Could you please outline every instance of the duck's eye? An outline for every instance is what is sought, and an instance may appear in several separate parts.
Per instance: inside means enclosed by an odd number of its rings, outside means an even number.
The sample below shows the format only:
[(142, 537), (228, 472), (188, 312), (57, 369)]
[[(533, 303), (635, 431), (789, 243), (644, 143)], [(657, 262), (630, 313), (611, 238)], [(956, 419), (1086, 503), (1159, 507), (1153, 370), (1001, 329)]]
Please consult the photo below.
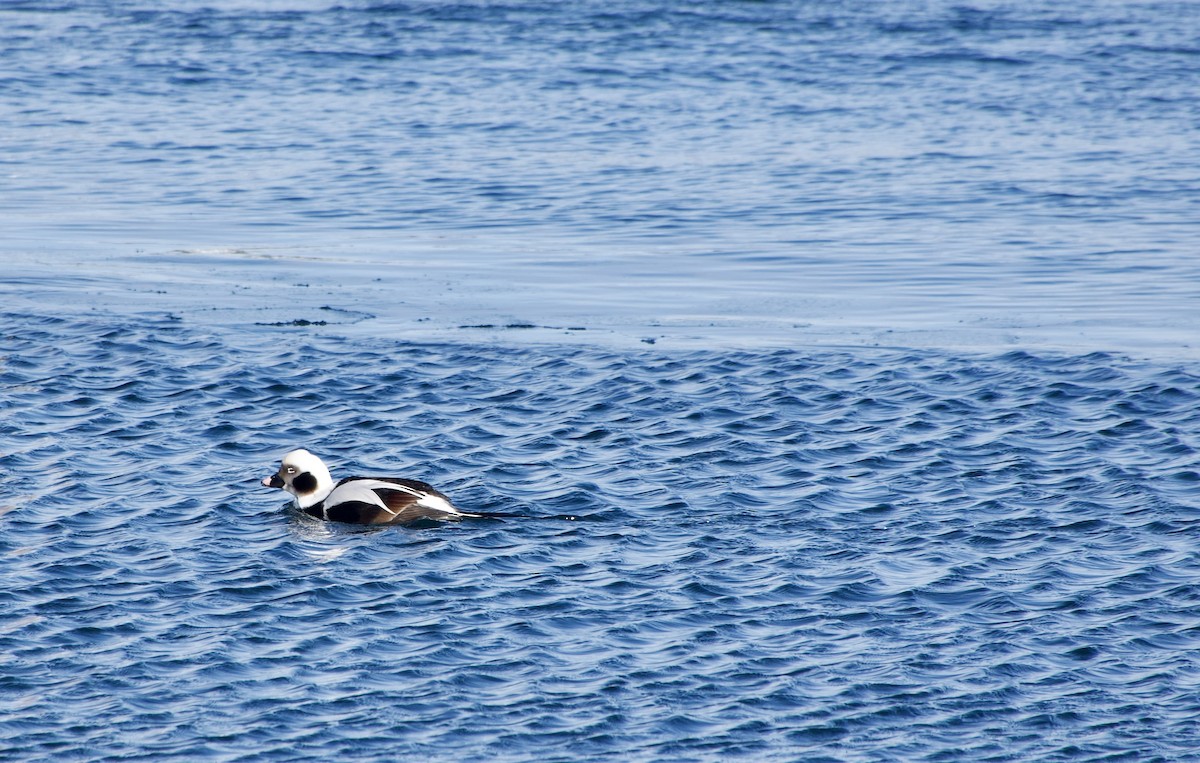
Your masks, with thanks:
[(290, 475), (296, 473), (296, 469), (293, 467), (287, 467), (286, 469), (286, 473)]

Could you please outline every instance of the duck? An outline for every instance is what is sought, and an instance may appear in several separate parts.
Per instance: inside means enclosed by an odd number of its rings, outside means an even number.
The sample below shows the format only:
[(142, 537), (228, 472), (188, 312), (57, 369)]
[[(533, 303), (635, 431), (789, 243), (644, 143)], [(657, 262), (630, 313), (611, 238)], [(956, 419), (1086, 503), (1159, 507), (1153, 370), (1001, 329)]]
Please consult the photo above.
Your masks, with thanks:
[(260, 480), (264, 487), (283, 489), (294, 497), (294, 505), (303, 513), (323, 520), (354, 524), (408, 524), (424, 520), (438, 521), (480, 517), (512, 516), (498, 513), (469, 513), (456, 508), (448, 497), (425, 482), (411, 479), (384, 477), (348, 477), (334, 483), (327, 467), (319, 457), (302, 447), (286, 453), (277, 472)]

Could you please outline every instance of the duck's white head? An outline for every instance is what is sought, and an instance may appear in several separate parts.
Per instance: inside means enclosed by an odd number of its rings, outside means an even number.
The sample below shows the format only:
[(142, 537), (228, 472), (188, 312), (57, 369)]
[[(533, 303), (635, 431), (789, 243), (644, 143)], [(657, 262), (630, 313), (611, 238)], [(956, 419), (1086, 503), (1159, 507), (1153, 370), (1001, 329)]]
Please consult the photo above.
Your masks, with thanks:
[(295, 496), (296, 504), (301, 508), (306, 508), (320, 502), (327, 496), (334, 486), (330, 473), (322, 461), (316, 456), (304, 449), (296, 449), (286, 454), (277, 473), (262, 479), (263, 486), (283, 489)]

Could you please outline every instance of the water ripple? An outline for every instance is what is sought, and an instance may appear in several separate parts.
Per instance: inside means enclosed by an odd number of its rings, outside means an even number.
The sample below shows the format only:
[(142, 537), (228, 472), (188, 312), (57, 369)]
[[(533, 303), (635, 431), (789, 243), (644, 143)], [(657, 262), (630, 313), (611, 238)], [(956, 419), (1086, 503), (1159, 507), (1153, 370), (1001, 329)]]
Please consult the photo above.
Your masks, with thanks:
[[(370, 759), (420, 754), (461, 759), (557, 756), (820, 758), (1099, 758), (1122, 751), (1143, 760), (1186, 755), (1194, 739), (1197, 683), (1196, 500), (1200, 380), (1192, 371), (1103, 355), (962, 357), (897, 351), (619, 353), (595, 348), (497, 348), (310, 339), (292, 349), (255, 333), (233, 345), (170, 320), (63, 319), (8, 313), (0, 363), (0, 465), (6, 482), (0, 634), (5, 735), (31, 757), (172, 756), (241, 759), (248, 743), (262, 760), (293, 760), (296, 751)], [(325, 455), (340, 473), (385, 470), (436, 482), (469, 508), (520, 510), (527, 518), (365, 531), (295, 516), (254, 480), (286, 449), (302, 443)]]

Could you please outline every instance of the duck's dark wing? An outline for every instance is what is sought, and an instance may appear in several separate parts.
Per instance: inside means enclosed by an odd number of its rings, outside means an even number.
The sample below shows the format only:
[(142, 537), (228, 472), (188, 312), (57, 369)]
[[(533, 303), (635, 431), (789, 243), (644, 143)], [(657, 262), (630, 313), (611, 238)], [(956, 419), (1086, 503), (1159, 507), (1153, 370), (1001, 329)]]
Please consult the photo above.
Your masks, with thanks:
[[(389, 508), (404, 512), (403, 508), (397, 509), (403, 499), (401, 494), (410, 494), (411, 490), (424, 495), (425, 500), (417, 499), (411, 511), (424, 512), (412, 519), (395, 521), (412, 521), (419, 519), (493, 518), (491, 519), (521, 517), (526, 515), (511, 512), (465, 511), (452, 505), (448, 497), (425, 482), (409, 479), (376, 477), (370, 479), (394, 484), (400, 488), (399, 493), (393, 493), (391, 498), (385, 498)], [(445, 514), (428, 513), (441, 511)]]
[(394, 518), (386, 521), (401, 523), (407, 523), (420, 520), (436, 520), (459, 519), (465, 516), (474, 516), (461, 511), (452, 505), (448, 497), (425, 482), (400, 478), (371, 478), (384, 485), (373, 488), (385, 505), (388, 511), (395, 513)]

